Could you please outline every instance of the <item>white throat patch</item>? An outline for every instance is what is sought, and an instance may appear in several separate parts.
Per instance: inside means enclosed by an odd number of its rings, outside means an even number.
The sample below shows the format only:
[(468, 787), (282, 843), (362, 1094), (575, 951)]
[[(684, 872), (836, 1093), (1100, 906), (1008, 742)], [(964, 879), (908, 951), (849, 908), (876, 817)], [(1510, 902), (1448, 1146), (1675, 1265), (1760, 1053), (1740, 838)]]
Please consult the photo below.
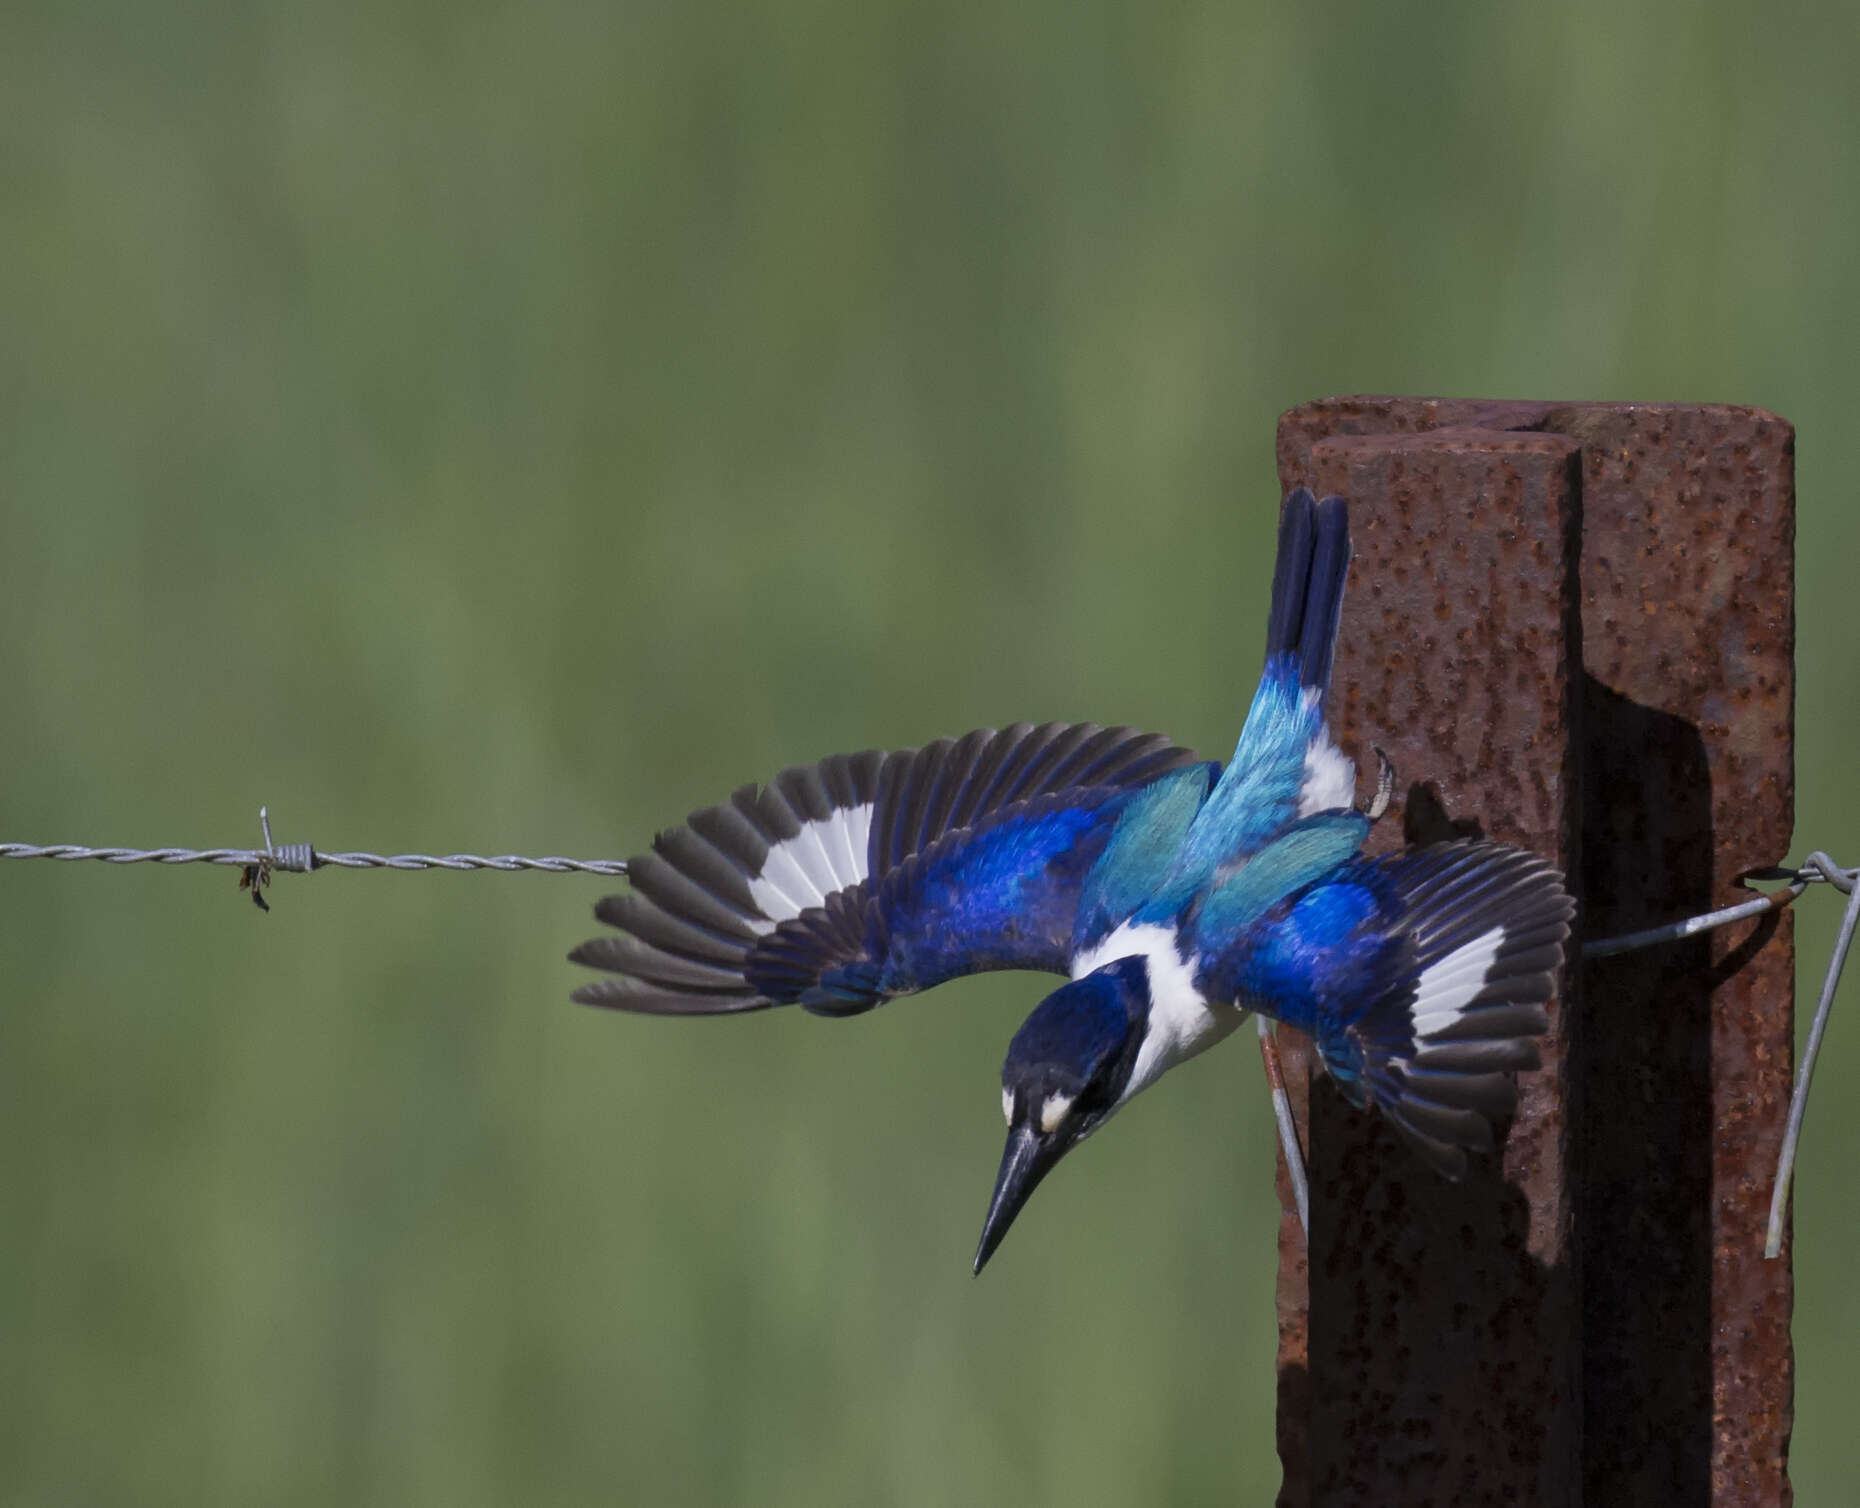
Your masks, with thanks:
[(1171, 1068), (1220, 1041), (1244, 1020), (1248, 1013), (1230, 1005), (1210, 1005), (1195, 987), (1193, 963), (1180, 957), (1173, 926), (1124, 923), (1097, 946), (1073, 961), (1073, 978), (1079, 978), (1123, 957), (1143, 956), (1149, 976), (1150, 1006), (1148, 1025), (1131, 1078), (1118, 1102), (1120, 1106)]

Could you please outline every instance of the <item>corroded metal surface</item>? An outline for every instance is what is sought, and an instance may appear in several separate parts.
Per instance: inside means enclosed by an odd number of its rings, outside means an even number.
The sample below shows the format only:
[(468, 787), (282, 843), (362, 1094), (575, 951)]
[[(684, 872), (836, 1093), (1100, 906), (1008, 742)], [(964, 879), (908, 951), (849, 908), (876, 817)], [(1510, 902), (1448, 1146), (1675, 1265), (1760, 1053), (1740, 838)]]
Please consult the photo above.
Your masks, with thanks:
[[(1594, 962), (1584, 969), (1585, 1086), (1594, 1105), (1581, 1146), (1584, 1285), (1588, 1296), (1586, 1470), (1591, 1501), (1770, 1506), (1789, 1502), (1786, 1457), (1792, 1415), (1791, 1266), (1761, 1259), (1771, 1181), (1787, 1113), (1793, 1045), (1791, 919), (1786, 913), (1674, 948)], [(1544, 422), (1583, 444), (1586, 762), (1583, 885), (1590, 935), (1611, 935), (1734, 902), (1738, 874), (1785, 858), (1793, 826), (1793, 430), (1776, 416), (1738, 407), (1556, 407)]]
[[(1788, 1263), (1760, 1259), (1769, 1178), (1786, 1111), (1792, 1039), (1790, 926), (1786, 915), (1668, 950), (1590, 964), (1542, 1075), (1532, 1077), (1500, 1170), (1451, 1191), (1423, 1182), (1393, 1139), (1315, 1084), (1290, 1033), (1285, 1040), (1294, 1096), (1308, 1093), (1314, 1207), (1311, 1275), (1294, 1221), (1281, 1229), (1281, 1501), (1784, 1504), (1791, 1397)], [(1782, 858), (1792, 827), (1792, 433), (1775, 416), (1738, 408), (1351, 398), (1304, 406), (1280, 421), (1280, 477), (1350, 494), (1358, 552), (1338, 669), (1338, 719), (1369, 769), (1379, 742), (1401, 767), (1410, 835), (1469, 821), (1572, 862), (1588, 935), (1609, 935), (1726, 903), (1739, 872)], [(1552, 544), (1551, 514), (1580, 532), (1580, 567)], [(1565, 724), (1545, 716), (1560, 655)], [(1550, 503), (1561, 474), (1569, 492), (1561, 513)]]
[[(1572, 1274), (1562, 1006), (1554, 1003), (1543, 1071), (1526, 1079), (1522, 1106), (1501, 1161), (1454, 1185), (1439, 1180), (1376, 1118), (1353, 1111), (1320, 1080), (1310, 1085), (1308, 1128), (1312, 1182), (1308, 1373), (1309, 1495), (1312, 1505), (1508, 1502), (1563, 1505), (1578, 1501), (1574, 1465), (1581, 1402), (1574, 1339), (1579, 1324)], [(1477, 820), (1486, 833), (1573, 864), (1579, 814), (1572, 762), (1577, 445), (1558, 436), (1477, 431), (1319, 439), (1309, 454), (1310, 484), (1352, 498), (1356, 558), (1340, 642), (1331, 716), (1342, 740), (1373, 770), (1372, 743), (1388, 752), (1407, 791), (1401, 824), (1385, 821), (1375, 847), (1393, 847), (1424, 814), (1437, 825)]]

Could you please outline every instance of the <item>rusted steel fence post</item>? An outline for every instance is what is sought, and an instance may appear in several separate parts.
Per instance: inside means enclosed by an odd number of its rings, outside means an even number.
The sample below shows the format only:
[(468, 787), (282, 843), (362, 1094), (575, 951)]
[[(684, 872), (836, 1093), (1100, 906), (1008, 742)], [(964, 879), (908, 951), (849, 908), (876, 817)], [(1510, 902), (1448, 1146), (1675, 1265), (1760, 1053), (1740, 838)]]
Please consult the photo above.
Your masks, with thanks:
[[(1349, 1110), (1286, 1033), (1292, 1088), (1307, 1126), (1312, 1178), (1311, 1247), (1289, 1216), (1281, 1231), (1280, 1504), (1786, 1504), (1792, 1376), (1789, 1263), (1761, 1259), (1769, 1179), (1786, 1112), (1793, 1038), (1791, 932), (1786, 914), (1662, 950), (1573, 969), (1502, 1159), (1458, 1187), (1439, 1184), (1372, 1118)], [(1377, 744), (1397, 763), (1408, 839), (1479, 828), (1554, 856), (1572, 877), (1586, 937), (1609, 936), (1728, 903), (1740, 872), (1783, 858), (1792, 828), (1793, 456), (1790, 426), (1761, 411), (1715, 406), (1498, 403), (1358, 397), (1303, 406), (1280, 421), (1280, 480), (1349, 495), (1357, 554), (1335, 676), (1335, 721), (1367, 770)]]

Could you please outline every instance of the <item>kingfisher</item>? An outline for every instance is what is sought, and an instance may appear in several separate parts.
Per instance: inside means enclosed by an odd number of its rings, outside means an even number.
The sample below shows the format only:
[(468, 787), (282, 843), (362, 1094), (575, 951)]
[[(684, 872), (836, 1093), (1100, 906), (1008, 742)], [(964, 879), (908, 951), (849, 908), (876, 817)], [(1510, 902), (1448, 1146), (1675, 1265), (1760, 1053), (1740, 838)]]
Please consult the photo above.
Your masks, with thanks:
[(1459, 839), (1363, 858), (1373, 816), (1356, 806), (1356, 764), (1334, 743), (1324, 715), (1351, 552), (1346, 501), (1297, 489), (1282, 501), (1262, 676), (1231, 759), (1224, 768), (1159, 735), (1086, 723), (1019, 724), (891, 752), (872, 750), (790, 768), (665, 832), (627, 866), (629, 892), (600, 900), (594, 914), (613, 928), (569, 956), (605, 974), (574, 993), (585, 1004), (670, 1016), (729, 1014), (794, 1003), (819, 1016), (846, 1017), (977, 971), (1034, 970), (1066, 976), (1013, 1034), (1000, 1075), (1007, 1136), (973, 1265), (980, 1272), (1035, 1189), (1062, 1158), (1166, 1072), (1227, 1038), (1254, 1011), (1311, 1035), (1322, 1067), (1352, 1103), (1379, 1111), (1438, 1173), (1456, 1180), (1517, 1107), (1516, 1073), (1534, 1068), (1574, 909), (1560, 873), (1536, 854), (1492, 841)]

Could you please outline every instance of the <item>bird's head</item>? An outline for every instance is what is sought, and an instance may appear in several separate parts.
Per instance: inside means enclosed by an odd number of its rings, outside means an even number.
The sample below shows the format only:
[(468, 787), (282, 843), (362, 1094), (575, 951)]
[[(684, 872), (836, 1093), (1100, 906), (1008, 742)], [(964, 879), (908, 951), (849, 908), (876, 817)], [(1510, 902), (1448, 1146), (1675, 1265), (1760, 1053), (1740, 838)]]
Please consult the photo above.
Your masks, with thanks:
[(1147, 962), (1138, 956), (1116, 960), (1052, 992), (1029, 1016), (1012, 1039), (1002, 1071), (1003, 1107), (1008, 1124), (1007, 1141), (974, 1264), (979, 1273), (1038, 1184), (1068, 1150), (1096, 1130), (1123, 1102), (1148, 1025), (1150, 994)]

